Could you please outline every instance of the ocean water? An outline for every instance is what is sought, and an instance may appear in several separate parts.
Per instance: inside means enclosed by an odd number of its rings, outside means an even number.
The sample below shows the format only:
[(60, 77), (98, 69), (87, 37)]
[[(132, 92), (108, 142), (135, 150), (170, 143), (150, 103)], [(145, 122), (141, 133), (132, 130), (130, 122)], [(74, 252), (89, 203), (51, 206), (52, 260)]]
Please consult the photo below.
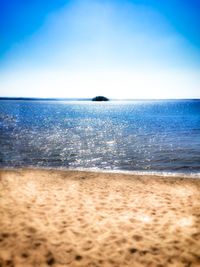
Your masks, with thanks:
[(109, 170), (157, 172), (190, 173), (200, 173), (200, 100), (161, 101), (131, 101), (89, 102), (85, 101), (77, 102), (45, 101), (18, 101), (0, 100), (0, 168), (38, 167), (76, 169)]

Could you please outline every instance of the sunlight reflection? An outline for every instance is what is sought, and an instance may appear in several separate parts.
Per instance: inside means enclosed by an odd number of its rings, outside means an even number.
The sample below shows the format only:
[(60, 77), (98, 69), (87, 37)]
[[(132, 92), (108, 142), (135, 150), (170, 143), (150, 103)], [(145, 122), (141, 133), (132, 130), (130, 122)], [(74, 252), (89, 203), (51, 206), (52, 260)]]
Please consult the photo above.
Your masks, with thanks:
[(185, 227), (193, 225), (193, 218), (191, 217), (183, 217), (185, 218), (181, 218), (178, 222), (178, 225), (182, 227)]
[(115, 141), (113, 140), (105, 142), (109, 145), (111, 145), (115, 144)]
[(145, 214), (142, 214), (138, 216), (138, 220), (139, 220), (145, 223), (151, 223), (152, 219), (151, 217)]
[(184, 197), (189, 196), (193, 194), (193, 190), (191, 188), (187, 188), (180, 186), (176, 186), (176, 187), (172, 189), (174, 193), (175, 195), (176, 193), (176, 196)]

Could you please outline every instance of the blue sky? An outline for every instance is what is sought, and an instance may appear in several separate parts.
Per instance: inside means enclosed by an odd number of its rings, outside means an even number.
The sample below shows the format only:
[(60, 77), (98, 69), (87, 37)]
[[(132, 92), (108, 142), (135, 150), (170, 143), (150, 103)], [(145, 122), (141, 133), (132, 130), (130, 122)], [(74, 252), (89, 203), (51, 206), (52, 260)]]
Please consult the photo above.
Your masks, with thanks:
[(200, 0), (193, 1), (177, 0), (160, 1), (154, 0), (77, 0), (72, 1), (62, 0), (38, 0), (32, 1), (18, 0), (12, 1), (0, 0), (0, 96), (49, 97), (91, 97), (101, 94), (115, 98), (200, 98), (200, 19), (198, 13), (200, 9)]

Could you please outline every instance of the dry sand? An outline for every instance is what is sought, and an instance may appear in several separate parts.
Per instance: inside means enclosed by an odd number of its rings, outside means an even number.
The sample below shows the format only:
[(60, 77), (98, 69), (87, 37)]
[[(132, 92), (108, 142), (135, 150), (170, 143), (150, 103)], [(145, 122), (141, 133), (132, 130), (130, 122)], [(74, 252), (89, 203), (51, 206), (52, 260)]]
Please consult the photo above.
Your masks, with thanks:
[(129, 266), (133, 267), (154, 266), (158, 267), (167, 266), (195, 267), (200, 266), (200, 179), (194, 179), (148, 176), (70, 171), (22, 170), (0, 171), (0, 266), (21, 267), (39, 266), (44, 267), (50, 266), (65, 267), (86, 266), (90, 267), (105, 266), (121, 267)]

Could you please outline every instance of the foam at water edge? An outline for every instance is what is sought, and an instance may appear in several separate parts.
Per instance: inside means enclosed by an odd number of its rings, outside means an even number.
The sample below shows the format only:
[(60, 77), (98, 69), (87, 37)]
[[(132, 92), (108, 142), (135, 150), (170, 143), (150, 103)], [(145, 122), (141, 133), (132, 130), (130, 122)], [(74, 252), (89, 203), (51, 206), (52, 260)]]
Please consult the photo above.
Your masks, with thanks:
[(55, 168), (49, 167), (43, 167), (33, 166), (27, 167), (23, 166), (19, 168), (13, 167), (6, 167), (0, 168), (0, 170), (4, 170), (25, 169), (31, 169), (52, 170), (72, 171), (92, 172), (101, 173), (125, 174), (130, 175), (138, 175), (142, 176), (143, 175), (154, 176), (173, 177), (196, 178), (200, 179), (200, 173), (191, 173), (173, 172), (169, 172), (165, 171), (161, 172), (157, 171), (137, 171), (117, 170), (105, 170), (97, 168), (71, 168), (59, 167)]

